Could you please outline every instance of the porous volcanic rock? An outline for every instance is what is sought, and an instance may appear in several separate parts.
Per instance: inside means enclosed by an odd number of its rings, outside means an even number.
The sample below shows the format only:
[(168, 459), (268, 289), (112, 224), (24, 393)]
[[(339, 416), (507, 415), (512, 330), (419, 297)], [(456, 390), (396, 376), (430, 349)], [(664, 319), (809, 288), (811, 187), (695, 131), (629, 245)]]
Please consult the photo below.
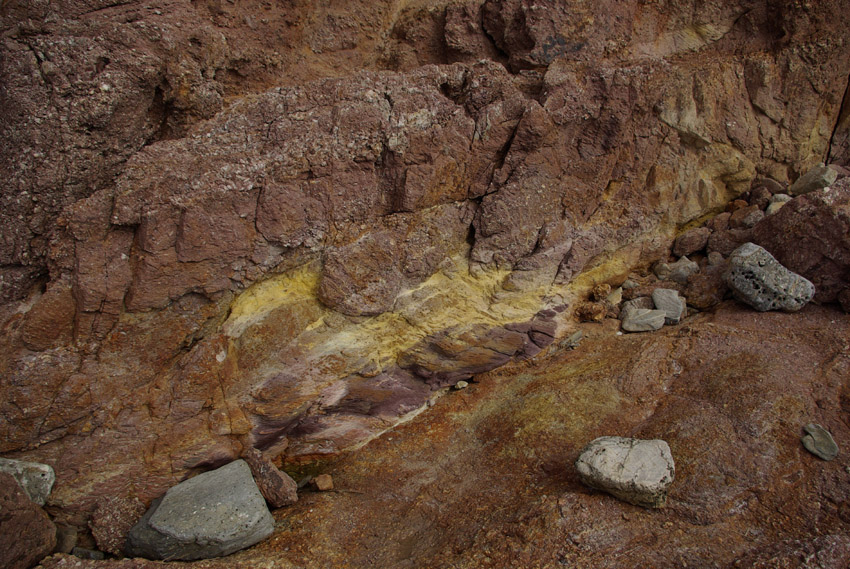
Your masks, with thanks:
[(800, 310), (815, 295), (815, 289), (811, 282), (783, 266), (763, 248), (752, 243), (746, 243), (735, 250), (730, 256), (728, 266), (724, 273), (724, 280), (737, 298), (759, 311), (778, 310), (793, 312)]

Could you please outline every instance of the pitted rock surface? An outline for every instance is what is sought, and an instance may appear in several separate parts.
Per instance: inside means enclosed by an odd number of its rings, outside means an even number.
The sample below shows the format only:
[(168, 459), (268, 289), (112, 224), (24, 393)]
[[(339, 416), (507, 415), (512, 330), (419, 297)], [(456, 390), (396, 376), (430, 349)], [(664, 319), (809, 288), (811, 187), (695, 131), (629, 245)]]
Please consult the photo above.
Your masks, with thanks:
[(729, 258), (729, 265), (724, 274), (724, 279), (737, 298), (759, 311), (780, 310), (794, 312), (799, 310), (812, 299), (815, 293), (814, 285), (808, 280), (784, 267), (763, 248), (752, 243), (747, 243), (735, 250)]

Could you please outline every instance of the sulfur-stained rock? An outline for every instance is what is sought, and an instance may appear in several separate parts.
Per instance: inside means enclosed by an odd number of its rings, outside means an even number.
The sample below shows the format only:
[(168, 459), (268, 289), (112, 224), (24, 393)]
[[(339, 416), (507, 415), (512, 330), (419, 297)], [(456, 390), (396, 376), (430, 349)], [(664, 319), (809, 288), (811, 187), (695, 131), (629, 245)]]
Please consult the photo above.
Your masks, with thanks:
[(52, 552), (56, 542), (56, 528), (42, 508), (32, 502), (11, 474), (0, 472), (0, 564), (7, 569), (28, 569), (44, 557)]
[(639, 506), (654, 508), (663, 507), (666, 503), (668, 489), (674, 480), (675, 472), (674, 462), (667, 443), (662, 440), (642, 440), (611, 436), (605, 436), (594, 440), (584, 448), (576, 462), (576, 467), (582, 482), (592, 487), (609, 493), (618, 498)]
[(747, 243), (735, 250), (729, 258), (729, 265), (724, 274), (724, 280), (738, 299), (759, 311), (778, 310), (793, 312), (801, 309), (815, 294), (814, 284), (784, 267), (763, 248), (752, 243)]

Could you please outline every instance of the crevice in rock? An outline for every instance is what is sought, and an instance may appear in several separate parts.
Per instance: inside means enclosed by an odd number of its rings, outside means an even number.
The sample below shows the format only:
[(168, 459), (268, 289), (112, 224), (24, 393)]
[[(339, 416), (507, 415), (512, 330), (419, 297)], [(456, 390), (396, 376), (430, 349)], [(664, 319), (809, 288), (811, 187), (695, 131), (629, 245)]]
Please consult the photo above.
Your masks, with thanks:
[(849, 74), (837, 117), (834, 125), (831, 131), (824, 162), (828, 164), (837, 160), (838, 156), (833, 156), (833, 147), (835, 140), (836, 133), (842, 125), (842, 122), (847, 122), (850, 127), (850, 76)]

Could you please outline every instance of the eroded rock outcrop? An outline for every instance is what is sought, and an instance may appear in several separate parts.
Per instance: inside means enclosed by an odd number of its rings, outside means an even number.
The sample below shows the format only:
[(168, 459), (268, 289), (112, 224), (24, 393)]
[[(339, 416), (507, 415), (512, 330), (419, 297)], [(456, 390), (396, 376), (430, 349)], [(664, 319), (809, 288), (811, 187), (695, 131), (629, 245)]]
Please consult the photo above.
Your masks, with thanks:
[[(6, 92), (18, 135), (4, 137), (3, 168), (14, 187), (5, 208), (4, 280), (7, 299), (29, 297), (4, 309), (0, 450), (62, 465), (53, 499), (63, 515), (80, 521), (95, 507), (94, 491), (124, 495), (131, 480), (146, 503), (190, 471), (227, 463), (252, 446), (293, 461), (331, 455), (366, 442), (426, 406), (442, 386), (548, 347), (565, 317), (545, 312), (569, 304), (578, 291), (661, 257), (677, 228), (723, 206), (750, 187), (756, 172), (783, 180), (816, 164), (829, 150), (845, 87), (849, 44), (825, 39), (846, 33), (840, 9), (748, 2), (716, 8), (689, 3), (657, 7), (615, 1), (535, 12), (522, 2), (489, 0), (427, 7), (378, 2), (375, 8), (314, 8), (311, 18), (276, 7), (267, 17), (240, 19), (239, 6), (178, 5), (152, 13), (138, 4), (69, 10), (64, 21), (31, 8), (2, 8), (10, 62)], [(749, 229), (730, 228), (707, 247), (725, 250), (791, 205)], [(404, 57), (368, 56), (387, 15), (387, 49)], [(87, 65), (75, 65), (84, 52), (52, 39), (80, 34)], [(280, 65), (301, 77), (335, 76), (303, 83), (281, 79)], [(306, 45), (319, 62), (311, 70), (298, 68)], [(130, 46), (111, 51), (119, 29)], [(286, 31), (277, 45), (269, 26)], [(44, 290), (28, 285), (47, 274)], [(33, 183), (27, 203), (21, 189)], [(739, 213), (741, 228), (753, 220)]]

